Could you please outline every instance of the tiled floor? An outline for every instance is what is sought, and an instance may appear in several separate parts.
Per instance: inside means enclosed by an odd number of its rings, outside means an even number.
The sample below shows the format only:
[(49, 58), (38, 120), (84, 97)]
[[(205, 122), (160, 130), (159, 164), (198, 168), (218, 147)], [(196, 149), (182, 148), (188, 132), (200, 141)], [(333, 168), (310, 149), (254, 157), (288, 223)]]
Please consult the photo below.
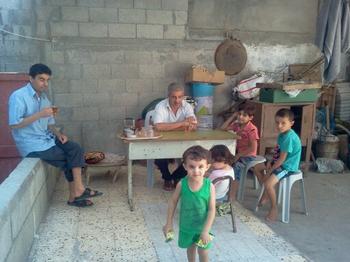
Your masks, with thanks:
[[(177, 247), (176, 240), (165, 244), (161, 229), (166, 217), (167, 201), (171, 193), (161, 191), (161, 180), (158, 172), (155, 186), (151, 189), (146, 187), (146, 168), (141, 166), (136, 166), (135, 171), (134, 188), (136, 203), (135, 212), (130, 212), (126, 200), (127, 194), (126, 190), (127, 178), (125, 170), (121, 174), (116, 183), (111, 183), (112, 178), (104, 176), (93, 178), (90, 186), (104, 192), (104, 196), (94, 199), (95, 206), (88, 208), (76, 208), (66, 205), (67, 189), (63, 178), (59, 181), (47, 216), (44, 220), (36, 237), (28, 261), (182, 261), (186, 261), (186, 251)], [(256, 219), (252, 213), (238, 204), (235, 207), (237, 218), (238, 233), (233, 233), (229, 216), (216, 218), (213, 230), (215, 236), (213, 247), (210, 251), (210, 261), (305, 261), (298, 251), (291, 245), (278, 236), (265, 224)]]

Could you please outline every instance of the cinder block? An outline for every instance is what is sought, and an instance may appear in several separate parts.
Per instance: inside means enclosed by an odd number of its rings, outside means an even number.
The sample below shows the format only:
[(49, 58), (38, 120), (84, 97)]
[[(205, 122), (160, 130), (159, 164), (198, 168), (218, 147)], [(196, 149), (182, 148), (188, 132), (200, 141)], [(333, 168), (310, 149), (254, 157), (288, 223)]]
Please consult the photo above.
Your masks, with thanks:
[(161, 0), (134, 0), (134, 6), (135, 8), (148, 9), (161, 9)]
[(74, 22), (52, 22), (50, 23), (51, 31), (51, 35), (60, 37), (61, 36), (77, 36), (79, 35), (78, 28), (78, 24)]
[(95, 22), (105, 23), (110, 22), (117, 22), (118, 20), (118, 11), (117, 9), (109, 8), (89, 8), (90, 21)]
[(104, 105), (102, 106), (107, 106), (111, 104), (111, 98), (109, 94), (109, 93), (106, 92), (102, 93), (101, 91), (95, 94), (83, 94), (83, 102), (85, 106), (99, 106)]
[(100, 121), (101, 120), (116, 120), (120, 119), (120, 114), (124, 115), (125, 111), (125, 107), (120, 105), (120, 104), (115, 103), (114, 106), (110, 106), (106, 107), (104, 106), (99, 108)]
[(47, 22), (37, 22), (36, 35), (40, 37), (48, 37), (48, 29), (47, 31), (48, 25), (45, 23)]
[(86, 78), (94, 78), (109, 77), (111, 76), (111, 70), (110, 65), (105, 64), (102, 64), (98, 65), (83, 65), (83, 77)]
[(173, 15), (172, 11), (164, 10), (147, 10), (146, 15), (148, 24), (173, 24)]
[(131, 64), (148, 64), (152, 63), (152, 52), (146, 51), (125, 51), (125, 62)]
[(12, 243), (11, 228), (10, 217), (7, 209), (0, 208), (0, 247), (1, 245), (0, 252), (0, 261), (5, 261), (7, 255), (10, 250)]
[(138, 78), (139, 76), (139, 69), (137, 64), (114, 64), (116, 65), (111, 65), (112, 71), (112, 77), (119, 78)]
[(32, 206), (34, 202), (33, 198), (29, 189), (30, 184), (30, 180), (31, 180), (33, 175), (30, 175), (25, 178), (27, 178), (23, 183), (21, 188), (19, 188), (17, 193), (16, 194), (16, 199), (12, 200), (12, 201), (16, 202), (16, 205), (12, 205), (13, 208), (12, 208), (10, 216), (11, 216), (11, 224), (12, 236), (13, 240), (17, 238), (21, 230), (26, 218), (30, 213)]
[(188, 0), (175, 0), (177, 1), (171, 0), (162, 0), (162, 9), (168, 10), (172, 10), (187, 11), (188, 9)]
[(142, 25), (137, 25), (137, 38), (158, 39), (163, 39), (163, 25), (148, 25), (140, 24)]
[(136, 92), (135, 93), (140, 91), (144, 93), (147, 92), (151, 92), (152, 90), (153, 82), (152, 84), (152, 79), (127, 79), (126, 82), (126, 89), (128, 93), (125, 94), (132, 93)]
[(65, 21), (71, 21), (84, 22), (88, 22), (89, 18), (89, 9), (86, 7), (62, 7), (61, 11), (62, 13), (62, 19)]
[(85, 37), (106, 37), (108, 36), (107, 29), (107, 24), (99, 23), (79, 23), (79, 30), (80, 36)]
[(54, 97), (55, 104), (59, 106), (66, 107), (78, 107), (83, 105), (83, 96), (82, 98), (81, 94), (55, 94)]
[(49, 89), (52, 89), (55, 94), (69, 93), (70, 91), (70, 87), (69, 80), (59, 79), (57, 79), (53, 78), (50, 83)]
[(47, 0), (47, 4), (49, 5), (64, 6), (76, 6), (75, 0)]
[(26, 259), (30, 251), (31, 246), (33, 241), (34, 233), (35, 235), (34, 226), (34, 220), (33, 213), (30, 213), (26, 218), (23, 225), (21, 229), (20, 236), (16, 237), (16, 238), (13, 243), (11, 250), (7, 258), (7, 261), (26, 261)]
[[(123, 121), (119, 120), (113, 120), (115, 121), (108, 120), (92, 122), (85, 122), (83, 125), (83, 137), (85, 141), (84, 146), (86, 150), (103, 150), (109, 152), (116, 152), (117, 146), (117, 141), (120, 139), (116, 139), (116, 133), (118, 124)], [(96, 133), (96, 129), (101, 131)], [(121, 117), (124, 118), (125, 114)]]
[(141, 9), (119, 9), (119, 22), (122, 23), (130, 23), (141, 24), (146, 22), (146, 17), (145, 10)]
[(40, 5), (36, 7), (37, 9), (36, 8), (37, 19), (40, 21), (52, 21), (50, 22), (56, 21), (60, 21), (61, 17), (61, 14), (60, 7), (56, 6), (42, 5)]
[(33, 19), (32, 11), (30, 10), (12, 9), (8, 11), (8, 20), (9, 24), (14, 25), (27, 25), (31, 23)]
[(121, 93), (126, 91), (125, 86), (125, 80), (123, 79), (99, 79), (98, 82), (98, 90), (106, 91), (114, 93)]
[(108, 27), (109, 35), (110, 37), (123, 38), (136, 38), (136, 25), (134, 24), (109, 24)]
[(159, 78), (164, 77), (164, 75), (163, 66), (159, 64), (153, 64), (151, 65), (139, 65), (140, 75), (141, 78)]
[(174, 11), (175, 19), (175, 24), (178, 25), (185, 25), (187, 24), (188, 16), (188, 12), (184, 11)]
[[(46, 182), (42, 187), (37, 197), (32, 209), (33, 215), (34, 232), (37, 232), (39, 228), (40, 223), (42, 220), (49, 206), (50, 198), (51, 194), (48, 191), (48, 186)], [(53, 174), (49, 174), (49, 176), (53, 176)], [(52, 180), (47, 180), (50, 181)]]
[(96, 62), (96, 53), (93, 52), (89, 50), (83, 49), (73, 49), (69, 50), (70, 49), (66, 50), (67, 58), (67, 63), (72, 64), (92, 64)]
[(78, 7), (79, 6), (96, 7), (104, 7), (104, 0), (77, 0)]
[(133, 1), (129, 0), (117, 0), (119, 1), (113, 0), (105, 0), (105, 6), (108, 8), (133, 8)]
[(164, 28), (164, 39), (185, 39), (185, 28), (184, 26), (170, 25), (165, 25)]
[(91, 121), (98, 120), (99, 118), (99, 116), (98, 107), (81, 107), (77, 108), (74, 108), (73, 111), (72, 120), (75, 121)]
[(96, 52), (96, 62), (99, 64), (119, 64), (124, 62), (124, 52), (122, 51), (107, 51), (103, 52)]
[(81, 73), (81, 65), (79, 64), (65, 64), (67, 65), (63, 65), (64, 69), (64, 78), (67, 79), (80, 79), (82, 74)]
[(96, 79), (90, 79), (86, 80), (84, 79), (80, 79), (78, 80), (70, 80), (70, 91), (73, 93), (96, 93), (98, 89), (98, 80)]
[(60, 64), (64, 64), (64, 51), (51, 51), (50, 54), (51, 54), (51, 58), (54, 63)]
[(138, 94), (136, 90), (136, 92), (130, 91), (129, 92), (121, 93), (113, 95), (112, 104), (112, 105), (117, 106), (122, 106), (131, 105), (136, 106), (138, 102)]
[[(152, 91), (155, 93), (160, 94), (160, 97), (166, 97), (167, 95), (167, 89), (170, 83), (177, 82), (179, 82), (178, 79), (174, 78), (156, 78), (154, 79), (153, 80), (153, 87)], [(181, 81), (180, 82), (181, 84)]]

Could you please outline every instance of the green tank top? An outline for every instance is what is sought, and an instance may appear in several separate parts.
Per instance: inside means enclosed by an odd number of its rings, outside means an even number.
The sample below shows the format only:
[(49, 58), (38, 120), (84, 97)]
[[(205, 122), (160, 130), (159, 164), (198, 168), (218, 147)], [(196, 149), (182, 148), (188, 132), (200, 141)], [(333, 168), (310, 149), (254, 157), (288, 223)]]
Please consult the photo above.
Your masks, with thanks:
[(208, 212), (210, 196), (210, 187), (211, 183), (208, 178), (204, 178), (202, 187), (196, 192), (192, 192), (188, 184), (188, 178), (186, 177), (180, 181), (182, 186), (181, 190), (180, 207), (180, 219), (179, 223), (180, 227), (180, 230), (188, 232), (199, 233), (201, 232), (203, 228), (206, 221)]

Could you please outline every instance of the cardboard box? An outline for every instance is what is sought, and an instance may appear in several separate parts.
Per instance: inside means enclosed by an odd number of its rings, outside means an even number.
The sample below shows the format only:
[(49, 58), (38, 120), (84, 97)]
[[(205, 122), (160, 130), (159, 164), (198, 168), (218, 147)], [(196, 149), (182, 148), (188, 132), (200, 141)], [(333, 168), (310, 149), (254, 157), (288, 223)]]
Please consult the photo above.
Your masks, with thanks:
[(201, 68), (191, 68), (187, 73), (185, 77), (185, 81), (186, 83), (197, 82), (209, 83), (216, 84), (220, 84), (224, 83), (225, 76), (225, 72), (223, 71), (216, 71), (212, 72), (204, 70)]

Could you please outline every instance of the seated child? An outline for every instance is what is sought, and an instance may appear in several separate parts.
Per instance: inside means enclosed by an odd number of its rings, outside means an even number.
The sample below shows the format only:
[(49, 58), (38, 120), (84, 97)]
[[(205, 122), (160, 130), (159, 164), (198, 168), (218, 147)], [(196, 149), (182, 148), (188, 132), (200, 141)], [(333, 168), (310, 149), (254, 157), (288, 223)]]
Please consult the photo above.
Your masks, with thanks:
[(265, 191), (260, 203), (262, 205), (270, 199), (271, 207), (266, 219), (269, 221), (276, 221), (278, 214), (276, 199), (275, 185), (283, 178), (290, 173), (297, 172), (299, 169), (301, 154), (301, 140), (292, 128), (294, 121), (294, 113), (289, 109), (281, 109), (276, 113), (275, 118), (276, 126), (279, 132), (277, 140), (277, 150), (274, 151), (279, 154), (275, 156), (273, 161), (266, 164), (266, 175), (264, 178)]
[[(178, 245), (182, 248), (187, 248), (187, 253), (188, 261), (195, 261), (196, 254), (198, 251), (200, 261), (209, 261), (208, 252), (211, 245), (211, 239), (210, 232), (215, 216), (215, 189), (209, 179), (204, 177), (210, 166), (210, 152), (200, 146), (192, 146), (185, 151), (183, 155), (183, 165), (187, 172), (187, 176), (180, 180), (177, 184), (174, 192), (169, 202), (166, 225), (162, 228), (165, 236), (173, 231), (173, 219), (178, 201), (180, 201), (179, 222), (179, 232)], [(200, 240), (205, 246), (199, 247), (195, 244)]]
[[(212, 162), (208, 178), (213, 182), (217, 178), (221, 177), (230, 176), (234, 179), (234, 171), (232, 167), (233, 159), (234, 157), (229, 150), (225, 145), (216, 145), (210, 149)], [(230, 186), (229, 180), (218, 181), (218, 182), (214, 184), (216, 195), (216, 200), (218, 200), (222, 203), (217, 203), (216, 209), (219, 215), (223, 215), (230, 212), (230, 206), (226, 203), (219, 200), (226, 200), (225, 198)]]
[[(254, 105), (246, 103), (242, 103), (244, 104), (239, 105), (238, 114), (233, 114), (220, 128), (226, 130), (231, 130), (237, 133), (237, 135), (241, 137), (237, 141), (237, 148), (233, 166), (236, 179), (233, 186), (233, 192), (235, 197), (239, 185), (240, 175), (242, 171), (248, 162), (253, 161), (256, 157), (259, 137), (257, 127), (251, 122), (254, 116), (255, 110)], [(253, 173), (258, 176), (259, 182), (261, 178), (259, 177), (260, 173), (256, 172)], [(236, 116), (238, 120), (233, 121)]]
[[(211, 167), (208, 178), (212, 181), (218, 177), (231, 176), (234, 180), (234, 171), (231, 165), (234, 157), (229, 150), (225, 145), (215, 145), (210, 150), (212, 162)], [(229, 180), (225, 180), (219, 182), (215, 184), (216, 200), (224, 198), (229, 190)]]

